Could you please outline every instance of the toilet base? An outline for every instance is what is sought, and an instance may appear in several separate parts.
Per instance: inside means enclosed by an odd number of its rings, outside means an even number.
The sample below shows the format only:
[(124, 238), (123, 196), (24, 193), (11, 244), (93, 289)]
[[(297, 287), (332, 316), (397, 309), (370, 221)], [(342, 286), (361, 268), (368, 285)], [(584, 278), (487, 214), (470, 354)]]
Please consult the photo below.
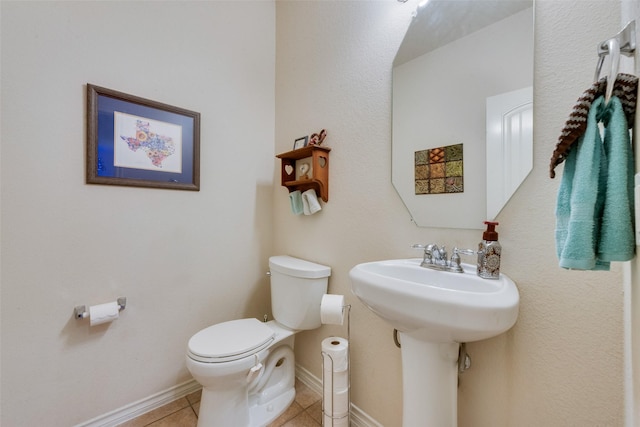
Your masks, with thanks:
[(276, 397), (270, 401), (260, 405), (256, 405), (250, 408), (250, 427), (262, 427), (266, 426), (276, 419), (279, 416), (286, 411), (293, 401), (295, 397), (295, 389), (292, 389)]
[(247, 409), (247, 394), (241, 389), (230, 388), (224, 391), (220, 390), (213, 391), (204, 387), (202, 392), (198, 417), (197, 427), (250, 426), (249, 413)]
[[(295, 397), (295, 357), (291, 345), (282, 345), (272, 350), (265, 363), (265, 377), (269, 379), (264, 384), (260, 381), (255, 384), (255, 389), (251, 388), (249, 399), (250, 427), (262, 427), (268, 425), (285, 411), (291, 404)], [(289, 343), (292, 344), (291, 339)]]
[(286, 411), (295, 399), (295, 389), (292, 388), (266, 402), (262, 403), (256, 403), (249, 408), (248, 419), (241, 415), (246, 406), (241, 395), (234, 396), (230, 399), (225, 399), (226, 406), (231, 402), (238, 401), (242, 402), (235, 409), (234, 414), (227, 418), (221, 416), (221, 412), (225, 412), (230, 407), (222, 408), (217, 407), (216, 402), (220, 402), (220, 393), (208, 393), (204, 388), (201, 403), (201, 408), (206, 405), (210, 410), (206, 412), (201, 411), (198, 421), (197, 427), (221, 427), (231, 425), (254, 427), (265, 427)]
[[(241, 371), (236, 374), (235, 381), (228, 378), (224, 381), (212, 381), (208, 378), (202, 392), (198, 422), (197, 427), (265, 427), (283, 413), (291, 404), (295, 397), (295, 358), (292, 347), (293, 343), (293, 336), (289, 336), (274, 349), (269, 349), (268, 354), (265, 359), (261, 358), (263, 366), (263, 373), (248, 384), (244, 384), (247, 372)], [(202, 366), (194, 364), (190, 369), (193, 374), (195, 366)], [(202, 384), (206, 378), (200, 378)]]

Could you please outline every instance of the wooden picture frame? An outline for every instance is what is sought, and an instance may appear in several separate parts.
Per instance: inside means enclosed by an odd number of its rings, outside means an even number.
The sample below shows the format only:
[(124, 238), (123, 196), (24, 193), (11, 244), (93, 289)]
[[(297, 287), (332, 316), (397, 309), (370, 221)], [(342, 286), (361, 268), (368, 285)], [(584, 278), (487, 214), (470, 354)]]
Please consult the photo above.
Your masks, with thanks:
[(304, 137), (297, 138), (294, 142), (293, 150), (294, 150), (306, 147), (308, 144), (308, 136), (304, 136)]
[(200, 113), (127, 94), (87, 83), (87, 127), (86, 182), (90, 184), (119, 185), (130, 186), (199, 191), (200, 167)]

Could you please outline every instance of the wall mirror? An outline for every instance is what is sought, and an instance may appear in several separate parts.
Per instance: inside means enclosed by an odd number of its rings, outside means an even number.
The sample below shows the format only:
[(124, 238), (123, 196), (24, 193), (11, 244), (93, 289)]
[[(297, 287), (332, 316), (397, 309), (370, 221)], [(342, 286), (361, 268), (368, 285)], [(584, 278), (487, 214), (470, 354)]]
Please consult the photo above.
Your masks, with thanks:
[(532, 169), (533, 83), (533, 1), (499, 0), (431, 0), (418, 8), (395, 58), (393, 67), (392, 138), (392, 182), (417, 226), (431, 227), (482, 229), (484, 219), (494, 219)]

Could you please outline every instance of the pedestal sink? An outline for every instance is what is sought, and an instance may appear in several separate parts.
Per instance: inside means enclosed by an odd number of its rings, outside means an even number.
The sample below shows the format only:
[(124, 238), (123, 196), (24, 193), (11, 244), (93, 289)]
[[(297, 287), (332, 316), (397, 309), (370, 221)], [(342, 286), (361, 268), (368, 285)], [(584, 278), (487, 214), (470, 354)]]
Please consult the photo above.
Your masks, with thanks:
[(400, 336), (403, 371), (403, 427), (455, 427), (457, 423), (457, 397), (458, 353), (460, 344), (494, 337), (508, 330), (515, 324), (518, 314), (519, 294), (515, 283), (503, 273), (498, 280), (482, 279), (476, 275), (476, 267), (462, 263), (463, 273), (433, 270), (420, 266), (422, 259), (397, 259), (359, 264), (350, 271), (353, 292), (367, 307), (398, 330)]

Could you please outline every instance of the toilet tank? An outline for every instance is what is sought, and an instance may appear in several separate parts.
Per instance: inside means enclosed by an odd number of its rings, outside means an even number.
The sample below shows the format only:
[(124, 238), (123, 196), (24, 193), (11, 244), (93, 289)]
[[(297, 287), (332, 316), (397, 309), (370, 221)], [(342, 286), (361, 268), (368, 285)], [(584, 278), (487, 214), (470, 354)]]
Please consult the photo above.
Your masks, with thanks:
[(282, 325), (293, 330), (301, 330), (314, 329), (321, 326), (320, 307), (322, 296), (327, 293), (328, 283), (328, 278), (332, 272), (330, 267), (289, 256), (274, 256), (269, 258), (271, 289), (272, 312), (275, 320)]

